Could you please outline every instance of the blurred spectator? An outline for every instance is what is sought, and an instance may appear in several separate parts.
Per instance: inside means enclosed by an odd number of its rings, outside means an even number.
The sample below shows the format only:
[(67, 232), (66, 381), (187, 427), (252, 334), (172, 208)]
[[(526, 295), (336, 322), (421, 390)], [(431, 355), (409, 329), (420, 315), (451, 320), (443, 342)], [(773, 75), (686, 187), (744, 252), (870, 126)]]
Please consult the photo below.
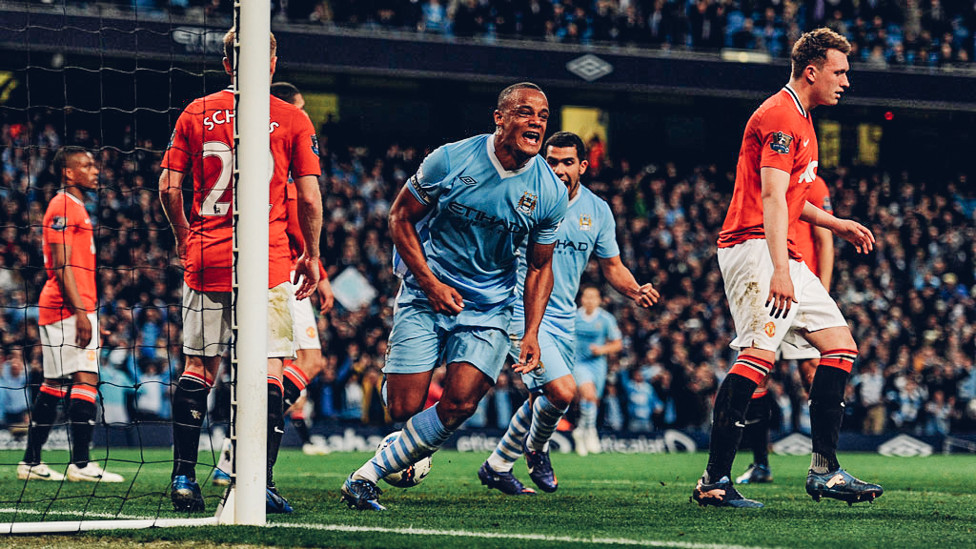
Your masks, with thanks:
[(13, 430), (26, 427), (29, 420), (28, 415), (30, 402), (29, 398), (28, 379), (21, 348), (14, 348), (7, 354), (6, 359), (0, 366), (0, 409), (2, 424)]

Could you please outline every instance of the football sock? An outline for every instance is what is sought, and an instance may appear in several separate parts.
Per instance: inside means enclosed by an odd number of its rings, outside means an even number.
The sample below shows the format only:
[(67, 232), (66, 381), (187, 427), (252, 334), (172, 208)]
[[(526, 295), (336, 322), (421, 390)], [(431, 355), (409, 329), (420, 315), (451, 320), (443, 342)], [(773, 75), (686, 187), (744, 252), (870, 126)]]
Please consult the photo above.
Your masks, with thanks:
[(302, 370), (295, 366), (293, 362), (289, 360), (286, 363), (283, 374), (284, 410), (290, 408), (299, 398), (301, 394), (306, 388), (309, 382), (308, 378)]
[(773, 364), (751, 356), (740, 355), (721, 384), (716, 397), (711, 434), (709, 459), (703, 478), (706, 483), (716, 482), (723, 477), (730, 475), (732, 466), (741, 437), (744, 425), (745, 413), (755, 389)]
[(80, 468), (87, 467), (89, 460), (89, 454), (97, 409), (96, 405), (97, 391), (93, 386), (82, 384), (77, 384), (72, 387), (70, 392), (68, 413), (70, 421), (71, 442), (70, 446), (71, 462)]
[(174, 464), (172, 476), (186, 475), (190, 480), (195, 480), (195, 465), (197, 461), (200, 432), (201, 427), (207, 412), (207, 398), (211, 387), (201, 375), (185, 372), (178, 381), (173, 399)]
[(268, 397), (268, 421), (267, 428), (268, 432), (267, 447), (267, 486), (273, 486), (273, 468), (276, 462), (284, 430), (284, 424), (283, 391), (282, 382), (278, 377), (269, 375), (267, 379)]
[(585, 429), (595, 428), (596, 424), (598, 410), (596, 403), (585, 399), (580, 399), (579, 404), (579, 419), (577, 427)]
[(217, 466), (218, 469), (229, 475), (232, 471), (231, 452), (231, 440), (229, 436), (224, 438), (221, 449), (220, 456)]
[(42, 447), (46, 443), (53, 424), (57, 417), (59, 401), (64, 398), (66, 392), (58, 386), (52, 385), (46, 381), (42, 384), (34, 401), (31, 413), (31, 421), (28, 433), (28, 440), (24, 458), (25, 463), (32, 465), (40, 464)]
[(535, 400), (533, 407), (532, 421), (527, 442), (527, 447), (531, 450), (536, 452), (546, 450), (548, 442), (553, 432), (568, 408), (559, 408), (554, 405), (543, 395), (539, 395)]
[(768, 466), (769, 429), (771, 409), (771, 396), (766, 390), (758, 394), (754, 393), (746, 411), (746, 426), (743, 431), (743, 440), (747, 442), (752, 449), (754, 458), (752, 463)]
[(303, 414), (295, 412), (291, 416), (291, 424), (294, 429), (300, 438), (303, 445), (311, 442), (309, 429)]
[(353, 474), (353, 479), (363, 479), (375, 482), (391, 473), (403, 470), (412, 464), (431, 455), (450, 437), (454, 430), (448, 430), (437, 415), (437, 404), (417, 414), (408, 420), (398, 437)]
[(844, 414), (844, 390), (854, 362), (857, 356), (857, 350), (840, 349), (823, 353), (810, 389), (810, 412), (812, 447), (811, 471), (817, 474), (824, 474), (840, 467), (836, 456), (836, 451), (839, 433)]
[(514, 464), (522, 454), (522, 439), (529, 430), (532, 419), (532, 410), (531, 399), (526, 399), (513, 416), (507, 430), (490, 456), (487, 461), (490, 467), (497, 472), (504, 472), (509, 471), (513, 468)]

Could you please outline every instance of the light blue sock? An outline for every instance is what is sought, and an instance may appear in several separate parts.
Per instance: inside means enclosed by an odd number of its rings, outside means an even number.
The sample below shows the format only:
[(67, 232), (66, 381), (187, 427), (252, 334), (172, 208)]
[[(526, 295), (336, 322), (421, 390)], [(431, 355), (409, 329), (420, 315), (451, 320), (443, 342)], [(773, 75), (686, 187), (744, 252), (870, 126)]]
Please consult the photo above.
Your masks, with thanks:
[(551, 436), (565, 412), (567, 408), (558, 408), (547, 399), (544, 395), (540, 395), (535, 401), (533, 408), (532, 420), (527, 443), (527, 447), (534, 451), (543, 451)]
[(497, 472), (506, 472), (511, 470), (518, 459), (522, 454), (521, 442), (530, 427), (532, 411), (530, 399), (526, 400), (513, 416), (507, 429), (496, 448), (487, 460), (490, 467)]
[(433, 454), (454, 432), (444, 426), (437, 415), (435, 405), (417, 414), (408, 420), (401, 433), (393, 442), (354, 473), (353, 479), (366, 479), (375, 482), (391, 473), (400, 471), (422, 459)]
[(596, 424), (597, 408), (594, 402), (581, 399), (579, 403), (580, 411), (580, 415), (578, 428), (587, 429), (593, 428)]

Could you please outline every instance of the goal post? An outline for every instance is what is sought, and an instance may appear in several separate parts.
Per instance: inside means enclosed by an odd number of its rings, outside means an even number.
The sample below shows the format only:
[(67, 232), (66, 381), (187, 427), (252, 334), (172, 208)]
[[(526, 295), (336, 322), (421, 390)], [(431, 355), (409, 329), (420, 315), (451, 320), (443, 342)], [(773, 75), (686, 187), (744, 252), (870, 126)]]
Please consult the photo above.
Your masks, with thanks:
[(235, 7), (236, 45), (235, 77), (236, 116), (235, 195), (235, 267), (233, 372), (231, 425), (234, 460), (234, 471), (229, 498), (234, 517), (221, 516), (221, 523), (264, 525), (266, 521), (267, 399), (267, 357), (268, 257), (268, 185), (270, 140), (269, 135), (270, 106), (269, 97), (270, 75), (270, 4), (268, 0), (237, 0)]

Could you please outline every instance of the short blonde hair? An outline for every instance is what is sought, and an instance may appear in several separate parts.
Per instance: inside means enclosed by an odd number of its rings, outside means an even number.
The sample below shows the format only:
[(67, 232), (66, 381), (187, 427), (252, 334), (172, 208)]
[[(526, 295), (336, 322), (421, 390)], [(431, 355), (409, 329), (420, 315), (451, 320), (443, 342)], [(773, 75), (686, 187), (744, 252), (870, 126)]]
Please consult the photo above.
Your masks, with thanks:
[(823, 27), (805, 33), (796, 41), (791, 52), (792, 70), (792, 78), (799, 78), (807, 66), (812, 65), (821, 70), (825, 62), (828, 50), (835, 49), (848, 56), (851, 50), (851, 45), (845, 37), (828, 28)]
[[(223, 43), (224, 57), (229, 60), (233, 60), (235, 36), (236, 37), (235, 29), (231, 27), (223, 37)], [(277, 44), (276, 39), (273, 33), (270, 33), (270, 55), (272, 58), (276, 56), (276, 52)]]

